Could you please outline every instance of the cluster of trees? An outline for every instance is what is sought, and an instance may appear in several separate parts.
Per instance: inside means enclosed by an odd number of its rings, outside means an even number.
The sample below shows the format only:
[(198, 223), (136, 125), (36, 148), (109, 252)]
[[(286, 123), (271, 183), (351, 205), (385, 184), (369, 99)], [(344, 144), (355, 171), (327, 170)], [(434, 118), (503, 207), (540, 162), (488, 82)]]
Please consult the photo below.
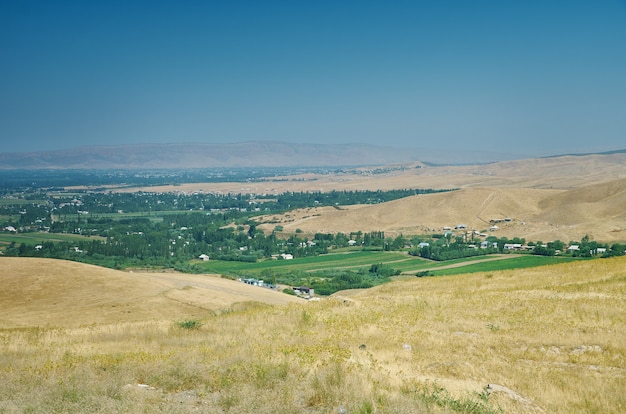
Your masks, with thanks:
[[(559, 240), (552, 241), (544, 244), (540, 241), (528, 244), (534, 246), (533, 250), (533, 254), (548, 256), (553, 256), (566, 253), (570, 254), (574, 257), (603, 257), (624, 256), (626, 249), (626, 245), (617, 243), (611, 245), (590, 240), (589, 236), (584, 236), (580, 242), (576, 241), (571, 241), (567, 244)], [(568, 246), (578, 246), (577, 249), (568, 251)]]
[[(453, 236), (451, 232), (444, 235), (437, 235), (431, 239), (414, 238), (413, 243), (414, 247), (409, 249), (409, 254), (433, 260), (441, 261), (497, 253), (505, 253), (518, 250), (516, 249), (507, 249), (506, 245), (514, 245), (521, 246), (524, 250), (536, 255), (551, 256), (567, 254), (576, 257), (605, 257), (620, 256), (625, 254), (626, 245), (617, 243), (612, 245), (605, 244), (590, 240), (589, 236), (584, 236), (580, 242), (574, 241), (567, 243), (557, 240), (546, 243), (540, 242), (528, 242), (523, 238), (511, 238), (490, 236), (485, 239), (486, 246), (479, 246), (472, 240), (462, 236)], [(571, 250), (567, 248), (574, 245), (579, 247)]]
[(480, 241), (475, 242), (462, 236), (454, 236), (451, 232), (444, 235), (436, 235), (430, 239), (418, 239), (414, 240), (414, 247), (409, 249), (409, 254), (433, 260), (442, 261), (474, 256), (485, 255), (502, 252), (505, 244), (509, 242), (505, 237), (501, 239), (491, 236), (486, 239), (488, 242), (488, 247), (479, 249), (476, 243), (480, 244)]
[(385, 249), (402, 249), (406, 240), (402, 238), (386, 238), (383, 232), (343, 234), (318, 233), (312, 238), (297, 233), (283, 239), (274, 232), (266, 234), (258, 229), (258, 225), (248, 214), (235, 210), (228, 210), (223, 212), (209, 214), (196, 212), (190, 213), (170, 214), (159, 219), (144, 217), (131, 217), (122, 219), (106, 218), (83, 218), (79, 215), (77, 220), (56, 222), (51, 225), (50, 232), (77, 234), (90, 236), (70, 241), (58, 242), (43, 241), (39, 244), (10, 244), (4, 253), (8, 255), (63, 258), (119, 268), (127, 266), (175, 266), (205, 254), (214, 259), (252, 262), (283, 253), (297, 257), (314, 256), (326, 253), (331, 249), (347, 247), (354, 243), (367, 248)]
[(271, 280), (276, 283), (299, 286), (301, 284), (305, 284), (314, 289), (317, 294), (324, 295), (330, 295), (338, 291), (349, 289), (369, 288), (389, 281), (391, 276), (400, 274), (400, 271), (395, 269), (388, 265), (384, 264), (372, 264), (369, 269), (362, 269), (358, 271), (346, 270), (319, 271), (312, 275), (308, 274), (291, 273), (284, 275), (276, 275), (273, 277), (265, 275), (266, 279)]
[[(277, 196), (276, 202), (276, 206), (280, 209), (302, 208), (320, 205), (332, 206), (343, 205), (366, 204), (376, 204), (420, 194), (425, 194), (448, 191), (452, 190), (414, 189), (398, 189), (400, 190), (376, 191), (365, 190), (355, 191), (338, 191), (334, 190), (329, 192), (288, 192)], [(264, 203), (264, 207), (273, 205)]]
[(5, 217), (3, 225), (19, 226), (23, 229), (42, 230), (56, 232), (67, 231), (72, 222), (76, 222), (76, 229), (87, 219), (97, 219), (121, 213), (140, 215), (147, 217), (161, 217), (165, 212), (191, 211), (218, 212), (232, 210), (248, 213), (248, 216), (271, 213), (280, 213), (291, 209), (321, 206), (333, 206), (380, 203), (413, 195), (437, 191), (429, 189), (405, 189), (386, 191), (332, 191), (327, 193), (319, 192), (289, 192), (274, 196), (261, 196), (250, 194), (208, 194), (149, 193), (145, 192), (131, 193), (119, 193), (105, 192), (53, 193), (35, 192), (23, 195), (21, 199), (9, 201), (0, 205), (0, 214)]
[(378, 203), (434, 190), (412, 190), (384, 191), (333, 191), (326, 193), (291, 192), (265, 199), (248, 194), (118, 193), (104, 192), (48, 193), (38, 190), (21, 195), (19, 199), (12, 198), (0, 206), (0, 227), (11, 226), (23, 233), (39, 231), (87, 236), (87, 238), (64, 242), (12, 245), (5, 249), (5, 253), (11, 255), (51, 257), (85, 261), (115, 267), (128, 265), (167, 266), (206, 254), (213, 259), (247, 261), (251, 262), (283, 253), (298, 257), (320, 255), (331, 249), (355, 245), (370, 249), (402, 250), (408, 242), (403, 236), (389, 238), (382, 232), (363, 232), (328, 234), (318, 233), (312, 238), (305, 237), (299, 231), (285, 239), (274, 233), (268, 234), (258, 231), (254, 216), (267, 212), (278, 213), (294, 208), (324, 205), (345, 205), (359, 203)]
[(286, 176), (307, 173), (328, 173), (327, 169), (321, 168), (269, 167), (259, 168), (243, 168), (176, 169), (162, 170), (32, 170), (12, 170), (0, 171), (1, 193), (46, 188), (50, 190), (62, 190), (69, 186), (103, 186), (97, 190), (103, 190), (105, 186), (125, 184), (131, 186), (149, 186), (172, 185), (187, 183), (216, 182), (252, 182), (262, 180), (267, 177)]

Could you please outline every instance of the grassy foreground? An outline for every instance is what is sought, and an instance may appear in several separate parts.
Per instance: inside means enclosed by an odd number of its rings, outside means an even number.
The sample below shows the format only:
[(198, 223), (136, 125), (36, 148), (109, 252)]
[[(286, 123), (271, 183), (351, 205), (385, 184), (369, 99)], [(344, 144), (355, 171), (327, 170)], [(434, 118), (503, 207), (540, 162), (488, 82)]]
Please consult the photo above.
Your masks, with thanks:
[(512, 412), (517, 413), (622, 413), (626, 406), (626, 257), (514, 270), (432, 278), (413, 278), (316, 302), (281, 306), (241, 303), (200, 320), (165, 320), (140, 323), (104, 324), (73, 328), (42, 328), (0, 329), (0, 413), (45, 412), (92, 412), (371, 413), (467, 412), (472, 413)]

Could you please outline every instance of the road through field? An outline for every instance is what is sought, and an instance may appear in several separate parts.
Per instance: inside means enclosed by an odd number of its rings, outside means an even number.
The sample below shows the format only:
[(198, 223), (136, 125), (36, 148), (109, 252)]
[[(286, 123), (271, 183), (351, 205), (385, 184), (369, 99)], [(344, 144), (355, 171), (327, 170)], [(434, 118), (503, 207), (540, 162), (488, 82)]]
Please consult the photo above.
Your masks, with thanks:
[(443, 270), (445, 269), (458, 268), (481, 263), (502, 260), (517, 258), (523, 256), (519, 254), (502, 254), (498, 255), (490, 256), (484, 259), (474, 260), (446, 265), (426, 268), (421, 268), (413, 270), (406, 270), (402, 272), (402, 275), (412, 274), (417, 271), (423, 272), (428, 271)]

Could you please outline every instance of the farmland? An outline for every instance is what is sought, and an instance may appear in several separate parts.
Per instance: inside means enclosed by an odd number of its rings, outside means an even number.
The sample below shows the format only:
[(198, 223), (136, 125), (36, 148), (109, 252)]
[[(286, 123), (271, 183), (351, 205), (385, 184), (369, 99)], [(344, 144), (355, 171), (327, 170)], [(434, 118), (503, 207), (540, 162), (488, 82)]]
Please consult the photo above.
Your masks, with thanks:
[(205, 273), (217, 273), (227, 275), (241, 275), (245, 274), (258, 275), (268, 271), (277, 274), (284, 274), (294, 272), (306, 272), (312, 274), (329, 270), (362, 270), (376, 263), (382, 263), (399, 270), (404, 275), (414, 275), (418, 272), (428, 271), (432, 275), (445, 275), (494, 270), (499, 270), (539, 266), (566, 262), (576, 260), (571, 257), (548, 257), (510, 254), (482, 257), (474, 257), (438, 262), (410, 256), (403, 252), (387, 252), (365, 251), (354, 249), (342, 252), (291, 260), (279, 260), (251, 263), (216, 261), (209, 261), (196, 265)]

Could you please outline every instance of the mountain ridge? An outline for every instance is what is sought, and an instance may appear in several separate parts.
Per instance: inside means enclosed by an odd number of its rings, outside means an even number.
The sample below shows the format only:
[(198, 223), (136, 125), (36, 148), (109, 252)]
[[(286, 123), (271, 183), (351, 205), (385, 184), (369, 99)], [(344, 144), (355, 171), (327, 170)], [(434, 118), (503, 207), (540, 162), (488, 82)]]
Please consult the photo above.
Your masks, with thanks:
[(10, 152), (0, 153), (0, 169), (94, 169), (199, 168), (236, 167), (343, 166), (378, 165), (402, 162), (424, 161), (441, 164), (476, 164), (523, 158), (526, 157), (502, 153), (478, 151), (442, 150), (411, 148), (398, 148), (365, 144), (297, 144), (275, 141), (251, 141), (221, 144), (201, 143), (182, 143), (107, 145), (78, 147), (61, 150), (25, 152)]

